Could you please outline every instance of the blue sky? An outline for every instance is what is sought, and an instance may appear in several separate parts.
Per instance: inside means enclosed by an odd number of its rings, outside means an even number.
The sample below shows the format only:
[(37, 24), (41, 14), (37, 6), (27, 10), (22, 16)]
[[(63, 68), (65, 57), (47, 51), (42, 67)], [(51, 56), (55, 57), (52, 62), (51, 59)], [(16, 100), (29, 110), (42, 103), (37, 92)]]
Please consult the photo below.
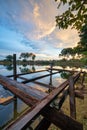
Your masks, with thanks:
[(58, 13), (59, 14), (64, 11), (66, 7), (64, 9), (64, 7), (59, 10), (57, 10), (57, 2), (56, 4), (54, 0), (0, 0), (0, 59), (6, 56), (7, 55), (15, 53), (19, 56), (21, 52), (32, 52), (36, 54), (36, 59), (47, 59), (45, 60), (54, 59), (58, 59), (58, 55), (63, 48), (72, 47), (76, 46), (76, 45), (79, 40), (78, 34), (76, 30), (72, 30), (69, 28), (66, 30), (59, 30), (59, 28), (54, 25), (56, 25), (55, 21), (55, 17)]

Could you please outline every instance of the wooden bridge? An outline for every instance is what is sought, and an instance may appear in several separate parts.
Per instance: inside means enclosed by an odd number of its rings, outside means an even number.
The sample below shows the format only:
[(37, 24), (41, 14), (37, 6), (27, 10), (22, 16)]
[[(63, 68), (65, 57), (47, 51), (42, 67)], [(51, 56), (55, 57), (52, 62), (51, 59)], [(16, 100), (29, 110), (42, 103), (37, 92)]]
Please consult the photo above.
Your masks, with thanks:
[[(72, 76), (70, 76), (68, 80), (65, 81), (60, 85), (54, 87), (54, 86), (39, 82), (39, 81), (36, 80), (49, 76), (52, 78), (51, 76), (62, 71), (62, 70), (54, 68), (48, 68), (44, 70), (41, 70), (29, 73), (19, 74), (16, 73), (16, 62), (14, 62), (14, 74), (6, 77), (7, 76), (0, 75), (0, 84), (4, 86), (5, 89), (7, 89), (12, 92), (15, 96), (15, 98), (18, 97), (28, 105), (29, 105), (29, 109), (23, 114), (12, 122), (8, 124), (5, 128), (5, 130), (26, 130), (27, 126), (28, 128), (32, 122), (33, 121), (40, 115), (44, 116), (36, 127), (35, 130), (47, 130), (51, 124), (52, 123), (54, 124), (62, 130), (83, 130), (83, 124), (80, 124), (82, 123), (76, 121), (76, 108), (75, 97), (77, 97), (82, 99), (85, 97), (80, 93), (81, 92), (76, 90), (75, 85), (76, 81), (82, 76), (81, 80), (81, 84), (83, 88), (84, 76), (85, 78), (85, 73), (81, 72), (72, 72), (71, 70)], [(70, 111), (70, 116), (68, 116), (61, 112), (61, 108), (67, 96), (68, 95), (69, 95)], [(45, 86), (49, 91), (49, 93), (43, 92), (42, 91), (27, 85), (25, 84), (30, 82), (33, 82), (37, 84)], [(49, 73), (49, 74), (38, 76), (34, 78), (30, 79), (23, 77), (25, 75), (33, 73), (46, 72), (44, 71), (48, 71)], [(57, 104), (58, 108), (55, 107), (55, 105), (52, 105), (52, 101), (57, 100), (58, 98), (58, 100)], [(22, 82), (18, 82), (17, 79), (19, 78), (23, 80)], [(57, 96), (61, 93), (62, 94), (60, 98)], [(54, 73), (53, 70), (56, 70)], [(13, 80), (12, 78), (13, 76)]]

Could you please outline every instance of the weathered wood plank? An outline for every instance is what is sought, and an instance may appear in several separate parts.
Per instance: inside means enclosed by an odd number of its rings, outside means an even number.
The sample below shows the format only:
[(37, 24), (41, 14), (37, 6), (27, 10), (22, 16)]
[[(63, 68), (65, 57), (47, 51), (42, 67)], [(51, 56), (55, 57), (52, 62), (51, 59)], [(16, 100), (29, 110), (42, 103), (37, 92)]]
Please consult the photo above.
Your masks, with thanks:
[(14, 87), (18, 85), (22, 86), (22, 84), (15, 82), (17, 81), (12, 81), (12, 80), (6, 77), (0, 75), (0, 84), (4, 86), (6, 89), (10, 90), (10, 91), (21, 99), (27, 104), (32, 106), (33, 105), (36, 103), (37, 103), (38, 100), (35, 98), (24, 92), (18, 88)]
[(85, 78), (86, 72), (84, 72), (82, 77), (82, 81), (81, 81), (83, 85)]
[[(53, 90), (55, 87), (44, 83), (42, 83), (38, 81), (33, 81), (33, 83), (40, 85), (46, 88), (50, 88), (50, 86)], [(19, 76), (18, 78), (22, 79), (23, 80), (28, 80), (28, 78), (23, 77)]]
[(69, 91), (69, 88), (67, 88), (63, 93), (63, 94), (60, 99), (58, 103), (58, 110), (61, 108), (65, 100), (68, 95)]
[[(37, 105), (31, 108), (25, 115), (21, 117), (21, 116), (14, 122), (10, 124), (9, 125), (7, 128), (9, 130), (20, 130), (28, 123), (40, 112), (41, 112), (41, 110), (49, 104), (56, 98), (58, 94), (62, 92), (66, 87), (68, 84), (68, 80), (64, 82), (56, 88), (45, 98), (41, 101), (42, 102), (37, 103)], [(74, 75), (73, 78), (77, 77), (79, 73), (78, 73)]]
[(81, 99), (84, 99), (84, 96), (82, 92), (78, 90), (75, 90), (75, 97), (77, 97)]
[[(13, 85), (14, 86), (18, 89), (19, 89), (24, 92), (28, 95), (30, 95), (30, 97), (33, 97), (40, 100), (47, 96), (47, 93), (41, 91), (34, 88), (30, 86), (25, 85), (21, 83), (15, 81), (6, 77), (2, 76), (0, 76), (0, 77), (2, 80), (1, 84), (3, 81), (6, 82), (8, 84), (9, 82), (9, 85)], [(10, 87), (10, 89), (11, 89), (11, 88)], [(15, 94), (15, 93), (14, 92), (14, 94)]]
[(18, 76), (18, 78), (23, 80), (27, 80), (29, 79), (24, 77)]
[(51, 87), (52, 89), (56, 88), (52, 85), (50, 85), (43, 83), (42, 83), (38, 81), (33, 81), (34, 83), (40, 85), (44, 87), (49, 88)]
[(75, 119), (76, 119), (76, 107), (75, 98), (74, 85), (74, 81), (72, 76), (70, 76), (68, 82), (69, 80), (69, 98), (70, 104), (69, 102), (70, 106), (70, 116)]
[(47, 105), (52, 101), (53, 101), (54, 98), (64, 89), (66, 89), (64, 88), (68, 85), (68, 81), (65, 81), (65, 82), (61, 84), (58, 88), (54, 89), (48, 96), (36, 105), (36, 108), (34, 105), (34, 107), (30, 109), (29, 113), (26, 113), (21, 119), (21, 117), (18, 119), (13, 123), (9, 125), (7, 129), (10, 130), (21, 130), (27, 123), (33, 119), (33, 117), (34, 117)]
[[(16, 74), (17, 77), (23, 75), (25, 75), (35, 73), (47, 71), (47, 69), (42, 69), (44, 70), (38, 70), (34, 72), (30, 72), (26, 73)], [(9, 75), (6, 77), (14, 77), (14, 75)]]
[[(80, 71), (72, 70), (62, 69), (58, 69), (53, 67), (52, 70), (61, 71), (59, 72), (66, 71), (73, 73), (78, 72)], [(47, 69), (51, 70), (52, 69), (48, 67)], [(82, 73), (83, 73), (83, 72), (82, 71)]]
[(26, 83), (34, 81), (48, 76), (58, 73), (59, 72), (55, 72), (51, 74), (48, 74), (40, 76), (30, 79), (29, 78), (28, 80), (21, 82), (25, 84)]
[(63, 130), (83, 130), (83, 125), (75, 120), (69, 117), (63, 113), (54, 108), (48, 107), (47, 107), (42, 111), (42, 115), (46, 118), (51, 122), (53, 123), (58, 127)]

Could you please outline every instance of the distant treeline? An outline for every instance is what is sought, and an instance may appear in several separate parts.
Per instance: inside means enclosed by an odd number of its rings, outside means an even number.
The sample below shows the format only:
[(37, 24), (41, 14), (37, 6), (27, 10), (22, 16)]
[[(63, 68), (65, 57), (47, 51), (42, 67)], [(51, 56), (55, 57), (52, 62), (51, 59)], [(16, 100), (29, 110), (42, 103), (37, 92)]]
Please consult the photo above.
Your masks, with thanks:
[[(83, 67), (87, 66), (87, 63), (84, 61), (77, 59), (71, 59), (69, 60), (64, 59), (60, 60), (48, 60), (50, 61), (46, 60), (39, 60), (31, 61), (33, 60), (25, 61), (17, 60), (17, 65), (24, 65), (22, 66), (31, 65), (41, 65), (42, 66), (47, 65), (51, 65), (52, 64), (54, 66), (59, 66), (64, 67), (68, 66), (73, 67)], [(10, 65), (14, 63), (11, 61), (7, 61), (3, 60), (5, 61), (0, 61), (0, 64), (3, 65)]]

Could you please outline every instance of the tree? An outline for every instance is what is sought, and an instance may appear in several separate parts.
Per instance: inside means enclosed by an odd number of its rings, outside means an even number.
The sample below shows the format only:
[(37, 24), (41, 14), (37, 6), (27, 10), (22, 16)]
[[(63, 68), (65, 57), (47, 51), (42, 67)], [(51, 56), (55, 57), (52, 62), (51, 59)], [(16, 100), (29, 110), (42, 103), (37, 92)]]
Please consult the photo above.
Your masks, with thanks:
[(34, 53), (32, 56), (32, 60), (34, 61), (36, 56)]
[(61, 14), (57, 16), (56, 17), (56, 25), (60, 27), (58, 28), (66, 29), (70, 26), (71, 26), (76, 29), (79, 30), (80, 30), (82, 26), (84, 26), (87, 22), (87, 0), (60, 0), (60, 3), (59, 0), (54, 0), (57, 1), (58, 1), (58, 9), (61, 8), (62, 5), (67, 5), (68, 9), (66, 9), (66, 11)]
[(62, 57), (63, 56), (72, 55), (75, 53), (73, 53), (73, 49), (71, 48), (64, 48), (61, 52)]
[(75, 56), (73, 49), (71, 48), (65, 48), (61, 51), (61, 55), (67, 57), (68, 59), (70, 55), (73, 56), (74, 59), (74, 54)]
[(79, 37), (80, 35), (80, 42), (78, 43), (81, 47), (82, 45), (83, 50), (86, 51), (87, 51), (87, 24), (85, 24), (81, 29), (80, 33)]
[(82, 47), (79, 45), (77, 45), (77, 46), (73, 48), (73, 50), (74, 54), (78, 53), (76, 54), (81, 54), (82, 52)]
[[(87, 24), (83, 26), (80, 31), (80, 35), (78, 36), (80, 36), (80, 40), (77, 45), (77, 46), (73, 48), (73, 52), (79, 54), (83, 53), (81, 54), (85, 53), (84, 54), (87, 53), (87, 28)], [(85, 52), (85, 51), (86, 51), (86, 52)]]
[(6, 61), (11, 62), (13, 61), (13, 56), (12, 55), (8, 55), (7, 57), (6, 55)]
[(33, 53), (29, 53), (29, 57), (31, 57), (34, 62), (36, 55)]
[(20, 58), (21, 59), (22, 58), (26, 60), (29, 56), (29, 54), (27, 53), (21, 53)]
[(30, 57), (30, 53), (21, 53), (20, 56), (20, 60), (22, 57), (24, 63), (25, 62), (26, 62), (29, 57)]
[(20, 55), (20, 59), (23, 58), (23, 61), (27, 61), (28, 58), (31, 58), (34, 62), (36, 55), (33, 53), (21, 53)]
[(61, 55), (64, 56), (65, 54), (65, 57), (68, 53), (69, 54), (73, 56), (76, 54), (78, 54), (78, 57), (83, 57), (80, 55), (87, 56), (87, 24), (86, 24), (81, 28), (80, 33), (79, 37), (80, 35), (80, 40), (77, 45), (76, 47), (72, 48), (66, 48), (61, 51)]
[(32, 60), (33, 53), (29, 53), (29, 58), (30, 56)]

